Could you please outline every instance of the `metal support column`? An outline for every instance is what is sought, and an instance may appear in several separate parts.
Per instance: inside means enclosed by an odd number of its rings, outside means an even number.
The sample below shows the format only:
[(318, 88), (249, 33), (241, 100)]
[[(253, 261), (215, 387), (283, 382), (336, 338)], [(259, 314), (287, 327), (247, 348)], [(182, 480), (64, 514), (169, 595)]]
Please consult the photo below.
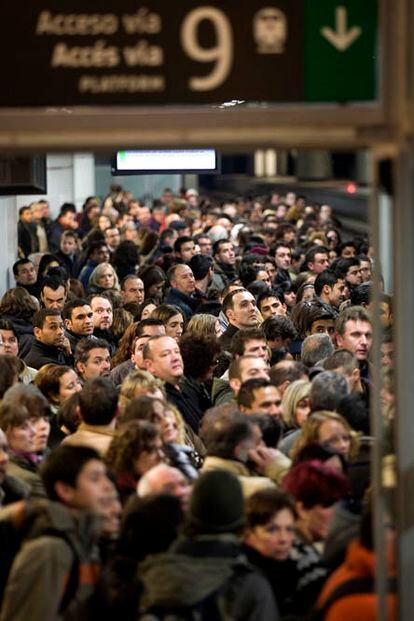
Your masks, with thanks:
[(399, 603), (399, 621), (409, 621), (413, 620), (414, 602), (413, 578), (414, 574), (414, 376), (414, 241), (414, 143), (410, 142), (404, 145), (399, 152), (396, 165), (395, 248), (394, 264), (395, 268), (395, 335), (397, 352), (396, 379), (397, 408), (396, 425), (397, 471), (398, 481), (397, 506), (398, 551)]

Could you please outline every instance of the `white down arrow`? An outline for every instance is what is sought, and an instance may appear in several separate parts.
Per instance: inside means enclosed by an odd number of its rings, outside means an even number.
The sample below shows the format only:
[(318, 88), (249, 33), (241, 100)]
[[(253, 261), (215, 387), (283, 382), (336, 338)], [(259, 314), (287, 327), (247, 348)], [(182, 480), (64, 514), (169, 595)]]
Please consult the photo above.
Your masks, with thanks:
[(326, 26), (321, 29), (321, 33), (338, 51), (346, 51), (355, 40), (361, 35), (362, 31), (361, 27), (355, 26), (348, 30), (347, 25), (348, 20), (347, 9), (342, 6), (336, 7), (335, 18), (335, 26), (336, 30), (332, 30), (331, 28)]

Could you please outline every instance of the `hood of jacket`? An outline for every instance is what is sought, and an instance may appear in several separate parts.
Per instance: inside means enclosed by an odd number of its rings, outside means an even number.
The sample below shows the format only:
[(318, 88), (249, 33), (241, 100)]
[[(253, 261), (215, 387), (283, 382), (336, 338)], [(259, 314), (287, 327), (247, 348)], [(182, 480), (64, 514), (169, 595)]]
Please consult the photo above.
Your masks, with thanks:
[(101, 532), (101, 519), (97, 514), (87, 511), (71, 511), (61, 503), (41, 499), (37, 500), (21, 501), (9, 505), (0, 512), (0, 521), (9, 521), (17, 530), (23, 529), (25, 538), (32, 539), (45, 535), (61, 534), (63, 538), (68, 539), (81, 558), (95, 547)]
[(220, 588), (233, 573), (234, 566), (240, 561), (234, 558), (216, 557), (194, 557), (178, 553), (169, 552), (148, 557), (141, 565), (139, 571), (139, 576), (144, 587), (142, 602), (144, 609), (154, 605), (172, 608), (195, 605)]

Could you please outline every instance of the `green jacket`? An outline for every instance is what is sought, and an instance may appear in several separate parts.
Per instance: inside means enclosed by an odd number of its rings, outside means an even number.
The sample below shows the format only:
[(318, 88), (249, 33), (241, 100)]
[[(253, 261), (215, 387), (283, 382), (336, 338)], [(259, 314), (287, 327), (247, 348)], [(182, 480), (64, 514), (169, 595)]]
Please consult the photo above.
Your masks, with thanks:
[(278, 611), (269, 584), (248, 562), (241, 552), (240, 544), (234, 535), (198, 536), (188, 540), (177, 541), (169, 552), (148, 557), (140, 566), (139, 573), (144, 589), (141, 601), (141, 610), (146, 610), (151, 607), (158, 606), (168, 611), (184, 607), (193, 607), (220, 589), (218, 597), (218, 606), (223, 618), (235, 621), (278, 621)]
[[(30, 523), (29, 531), (25, 537), (12, 565), (5, 591), (0, 616), (0, 621), (55, 621), (62, 618), (66, 620), (80, 619), (79, 610), (92, 593), (100, 573), (100, 562), (97, 544), (101, 526), (99, 517), (88, 512), (71, 512), (62, 504), (45, 500), (24, 501), (10, 505), (0, 512), (0, 520), (9, 520), (18, 528)], [(77, 564), (78, 577), (76, 592), (63, 617), (59, 616), (59, 609), (74, 562)], [(53, 535), (50, 531), (58, 533)], [(63, 537), (69, 540), (69, 544)]]

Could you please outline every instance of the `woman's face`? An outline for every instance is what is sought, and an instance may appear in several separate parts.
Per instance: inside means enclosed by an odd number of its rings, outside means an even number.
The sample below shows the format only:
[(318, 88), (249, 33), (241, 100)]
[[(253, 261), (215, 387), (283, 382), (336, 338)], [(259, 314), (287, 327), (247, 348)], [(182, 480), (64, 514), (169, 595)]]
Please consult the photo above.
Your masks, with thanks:
[(162, 447), (162, 442), (161, 437), (157, 437), (147, 449), (141, 452), (135, 461), (135, 475), (141, 476), (149, 470), (164, 460), (164, 453)]
[(164, 443), (176, 443), (178, 434), (177, 420), (173, 412), (167, 408), (161, 403), (157, 402), (159, 409), (157, 417), (158, 423), (161, 429), (162, 437)]
[(35, 418), (32, 418), (27, 420), (20, 425), (10, 428), (7, 432), (7, 437), (10, 447), (13, 451), (20, 452), (30, 453), (35, 451), (34, 444), (34, 440), (36, 433), (35, 423), (37, 422)]
[(47, 445), (48, 440), (50, 431), (50, 425), (49, 418), (47, 416), (38, 418), (34, 422), (35, 433), (34, 440), (34, 451), (39, 452), (44, 451)]
[(275, 266), (273, 263), (267, 262), (269, 263), (265, 263), (265, 268), (272, 282), (276, 275), (277, 271)]
[(271, 279), (269, 273), (264, 269), (260, 269), (256, 275), (256, 280), (264, 281), (266, 285), (267, 285), (270, 289), (272, 284)]
[(252, 547), (262, 555), (278, 561), (283, 561), (288, 558), (295, 538), (295, 521), (292, 513), (287, 507), (274, 514), (272, 518), (266, 524), (257, 526), (247, 531), (246, 538), (246, 543)]
[(298, 402), (296, 406), (295, 413), (295, 420), (299, 427), (303, 427), (302, 426), (308, 418), (311, 412), (310, 401), (309, 397), (305, 397)]
[(105, 289), (110, 289), (114, 287), (115, 283), (115, 278), (114, 274), (112, 270), (108, 268), (106, 268), (102, 273), (98, 281), (99, 286)]
[(347, 460), (349, 459), (351, 446), (351, 437), (349, 432), (340, 421), (332, 420), (325, 420), (319, 428), (318, 439), (319, 443), (332, 449), (343, 456)]
[(284, 295), (284, 300), (287, 307), (292, 308), (295, 306), (296, 302), (296, 293), (292, 291), (288, 292), (285, 292)]
[(311, 300), (313, 299), (315, 295), (315, 291), (313, 285), (309, 285), (311, 284), (307, 285), (303, 292), (302, 301), (306, 301)]
[(98, 226), (101, 231), (104, 231), (111, 226), (111, 222), (109, 218), (106, 216), (100, 216), (98, 222)]
[(165, 325), (166, 335), (171, 337), (177, 341), (179, 340), (183, 333), (184, 325), (184, 320), (182, 314), (176, 314), (167, 321)]
[(156, 305), (151, 303), (152, 304), (148, 304), (144, 309), (141, 314), (141, 321), (150, 317), (152, 313), (157, 307)]
[(82, 387), (78, 375), (73, 370), (69, 370), (60, 377), (59, 384), (59, 404), (61, 404), (74, 394), (81, 391)]

